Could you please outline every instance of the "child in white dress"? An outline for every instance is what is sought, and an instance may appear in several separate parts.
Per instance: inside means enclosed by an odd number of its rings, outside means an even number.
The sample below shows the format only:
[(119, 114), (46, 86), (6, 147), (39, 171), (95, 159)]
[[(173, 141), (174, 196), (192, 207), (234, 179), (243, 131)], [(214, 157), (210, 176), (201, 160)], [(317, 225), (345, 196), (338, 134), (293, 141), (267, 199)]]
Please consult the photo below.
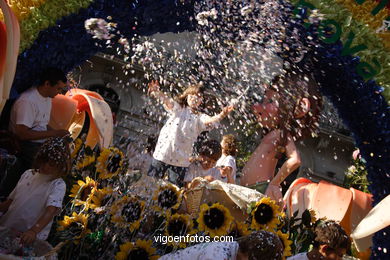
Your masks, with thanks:
[(192, 188), (196, 186), (199, 182), (191, 182), (196, 178), (202, 178), (208, 181), (212, 181), (218, 179), (219, 179), (220, 174), (218, 169), (214, 167), (219, 157), (221, 157), (222, 149), (218, 141), (214, 140), (209, 140), (202, 143), (199, 149), (199, 155), (191, 160), (192, 162), (189, 167), (184, 179), (185, 186), (188, 188)]
[(71, 166), (70, 159), (70, 151), (68, 142), (61, 138), (49, 138), (41, 147), (33, 163), (33, 169), (26, 170), (15, 188), (9, 196), (7, 200), (0, 204), (0, 212), (6, 213), (0, 219), (0, 226), (4, 226), (20, 234), (21, 242), (26, 245), (33, 243), (37, 239), (46, 240), (49, 234), (53, 219), (61, 211), (63, 198), (65, 194), (66, 188), (65, 183), (61, 177), (67, 175), (70, 171)]
[(169, 181), (179, 186), (183, 186), (183, 181), (187, 168), (190, 164), (190, 157), (192, 153), (193, 145), (200, 133), (211, 127), (216, 123), (220, 121), (225, 117), (233, 110), (233, 106), (223, 107), (221, 113), (212, 117), (198, 112), (199, 107), (203, 101), (203, 89), (198, 85), (194, 85), (189, 87), (180, 95), (176, 101), (169, 97), (159, 90), (159, 83), (153, 80), (148, 86), (150, 94), (160, 100), (163, 104), (166, 111), (169, 112), (169, 118), (161, 130), (153, 156), (154, 159), (148, 172), (148, 176), (154, 176), (159, 178), (163, 178), (167, 170), (168, 172)]
[(236, 161), (234, 157), (237, 153), (237, 146), (236, 141), (233, 135), (229, 134), (230, 135), (224, 135), (221, 142), (222, 151), (222, 155), (219, 159), (216, 164), (216, 167), (220, 169), (221, 175), (221, 177), (225, 182), (235, 184), (237, 167), (236, 169)]

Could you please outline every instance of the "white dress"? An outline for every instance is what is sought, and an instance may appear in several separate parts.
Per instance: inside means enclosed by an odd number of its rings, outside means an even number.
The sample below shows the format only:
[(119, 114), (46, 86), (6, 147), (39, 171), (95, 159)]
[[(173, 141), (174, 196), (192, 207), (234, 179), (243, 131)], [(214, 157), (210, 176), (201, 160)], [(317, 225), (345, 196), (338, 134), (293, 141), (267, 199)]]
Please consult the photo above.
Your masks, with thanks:
[[(4, 226), (16, 230), (20, 232), (24, 232), (33, 227), (45, 211), (46, 207), (51, 206), (61, 208), (66, 189), (66, 183), (60, 178), (53, 180), (51, 175), (46, 175), (38, 173), (33, 173), (32, 169), (26, 171), (21, 177), (17, 185), (8, 198), (12, 200), (12, 202), (8, 210), (0, 219), (0, 226)], [(52, 221), (37, 234), (38, 239), (44, 240), (48, 237), (52, 223)]]
[(303, 252), (305, 253), (300, 253), (298, 254), (287, 258), (287, 260), (309, 260), (307, 256), (307, 252)]
[(214, 179), (219, 180), (220, 180), (220, 176), (219, 169), (215, 168), (211, 168), (207, 170), (204, 170), (199, 162), (192, 162), (188, 168), (188, 170), (184, 178), (184, 182), (191, 182), (194, 178), (199, 177), (212, 176)]
[(226, 155), (222, 154), (222, 155), (219, 159), (216, 164), (216, 167), (220, 167), (225, 166), (231, 167), (233, 169), (232, 173), (234, 182), (236, 181), (236, 171), (237, 173), (236, 161), (234, 157), (230, 155)]
[(239, 247), (238, 242), (214, 242), (210, 243), (206, 243), (198, 244), (182, 250), (177, 251), (174, 253), (167, 254), (162, 256), (159, 260), (220, 260), (218, 259), (225, 260), (236, 260), (237, 254)]
[[(29, 129), (37, 131), (46, 131), (48, 123), (49, 123), (52, 104), (52, 99), (48, 97), (41, 96), (36, 87), (33, 87), (22, 93), (20, 97), (17, 99), (12, 108), (10, 117), (9, 130), (14, 133), (16, 125), (26, 125)], [(46, 139), (41, 139), (39, 140), (30, 140), (33, 142), (43, 143)]]
[(182, 107), (177, 103), (175, 101), (172, 110), (168, 110), (169, 114), (169, 118), (161, 130), (159, 136), (158, 141), (153, 156), (157, 160), (173, 166), (184, 167), (188, 167), (190, 163), (189, 159), (192, 153), (193, 145), (200, 133), (208, 129), (205, 123), (211, 117), (205, 114), (195, 114), (187, 107)]

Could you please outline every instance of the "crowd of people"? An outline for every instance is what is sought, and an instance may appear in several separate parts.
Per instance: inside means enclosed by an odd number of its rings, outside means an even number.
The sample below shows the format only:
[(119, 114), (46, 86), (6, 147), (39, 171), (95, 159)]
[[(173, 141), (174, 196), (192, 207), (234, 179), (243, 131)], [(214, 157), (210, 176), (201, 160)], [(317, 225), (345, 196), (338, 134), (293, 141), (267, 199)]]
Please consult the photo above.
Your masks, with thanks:
[[(258, 121), (266, 131), (261, 142), (243, 169), (240, 184), (236, 179), (237, 173), (236, 158), (238, 147), (234, 134), (224, 135), (220, 141), (211, 139), (204, 140), (194, 154), (193, 145), (201, 133), (212, 129), (236, 108), (232, 105), (220, 108), (221, 112), (213, 117), (198, 111), (204, 99), (204, 87), (198, 84), (190, 85), (178, 98), (173, 98), (162, 92), (158, 81), (153, 81), (148, 84), (148, 93), (162, 103), (169, 116), (160, 132), (157, 141), (150, 136), (143, 152), (130, 155), (129, 168), (139, 170), (144, 174), (160, 179), (164, 179), (180, 187), (191, 189), (203, 182), (219, 181), (231, 184), (238, 184), (255, 189), (282, 204), (282, 195), (280, 185), (289, 174), (299, 167), (301, 159), (295, 145), (296, 141), (306, 136), (317, 124), (320, 96), (307, 81), (293, 73), (288, 73), (283, 77), (277, 77), (267, 88), (263, 101), (253, 105), (253, 111)], [(62, 177), (69, 174), (71, 162), (71, 143), (68, 130), (63, 129), (59, 130), (49, 129), (48, 124), (50, 119), (51, 99), (64, 90), (67, 80), (63, 71), (54, 68), (50, 68), (42, 74), (38, 87), (33, 87), (23, 93), (12, 106), (10, 111), (9, 128), (10, 136), (14, 135), (20, 142), (21, 148), (15, 163), (0, 180), (0, 216), (0, 225), (14, 230), (20, 237), (21, 242), (28, 244), (37, 239), (46, 240), (54, 218), (61, 210), (66, 188)], [(282, 243), (275, 234), (265, 231), (257, 231), (232, 243), (211, 243), (207, 245), (197, 245), (162, 257), (161, 259), (282, 259)], [(304, 259), (341, 259), (349, 247), (349, 238), (339, 224), (328, 220), (323, 226), (317, 226), (314, 247), (310, 252), (297, 255), (289, 258), (293, 260)], [(276, 164), (284, 153), (287, 158), (277, 171)], [(301, 88), (292, 88), (294, 84)]]

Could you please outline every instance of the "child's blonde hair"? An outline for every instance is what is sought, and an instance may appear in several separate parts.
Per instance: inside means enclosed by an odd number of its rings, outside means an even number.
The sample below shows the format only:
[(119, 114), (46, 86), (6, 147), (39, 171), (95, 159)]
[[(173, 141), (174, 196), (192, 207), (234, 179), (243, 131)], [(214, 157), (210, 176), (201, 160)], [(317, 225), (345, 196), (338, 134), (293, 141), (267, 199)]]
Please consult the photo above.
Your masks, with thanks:
[(42, 145), (40, 149), (37, 154), (33, 163), (33, 169), (39, 169), (43, 164), (47, 163), (51, 166), (56, 168), (58, 170), (58, 174), (62, 177), (70, 173), (71, 165), (69, 141), (67, 138), (53, 137), (48, 139)]
[(196, 84), (198, 85), (190, 85), (182, 94), (177, 97), (177, 101), (182, 107), (186, 107), (188, 106), (187, 99), (188, 95), (203, 95), (204, 93), (204, 89), (202, 85), (200, 84)]

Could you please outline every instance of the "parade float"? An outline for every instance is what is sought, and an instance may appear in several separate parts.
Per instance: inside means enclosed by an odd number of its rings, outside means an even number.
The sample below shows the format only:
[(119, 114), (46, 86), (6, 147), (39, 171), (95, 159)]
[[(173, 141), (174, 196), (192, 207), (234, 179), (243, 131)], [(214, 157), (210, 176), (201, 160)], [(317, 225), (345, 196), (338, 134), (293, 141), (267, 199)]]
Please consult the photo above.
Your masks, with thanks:
[[(303, 1), (280, 2), (288, 11), (286, 33), (294, 40), (285, 39), (287, 47), (280, 52), (280, 56), (287, 62), (306, 69), (309, 65), (322, 93), (328, 97), (351, 132), (364, 160), (368, 175), (370, 196), (353, 189), (348, 190), (323, 182), (316, 184), (308, 180), (296, 180), (285, 198), (288, 211), (287, 217), (276, 204), (259, 193), (242, 188), (237, 195), (236, 188), (217, 183), (205, 184), (193, 190), (183, 190), (163, 181), (150, 180), (145, 174), (127, 169), (125, 156), (118, 148), (112, 147), (113, 124), (110, 109), (99, 94), (75, 88), (69, 89), (68, 94), (54, 98), (51, 126), (70, 129), (75, 140), (75, 148), (73, 152), (73, 174), (67, 181), (68, 191), (61, 217), (49, 240), (56, 246), (54, 252), (64, 259), (105, 256), (111, 258), (143, 257), (147, 259), (157, 259), (159, 255), (188, 246), (187, 244), (169, 244), (153, 240), (153, 237), (164, 235), (226, 235), (241, 236), (252, 230), (265, 229), (277, 232), (284, 242), (285, 256), (308, 250), (315, 223), (322, 220), (313, 217), (338, 219), (352, 233), (359, 250), (367, 250), (367, 242), (363, 247), (359, 240), (373, 233), (371, 258), (376, 259), (387, 259), (390, 246), (388, 220), (375, 217), (376, 204), (382, 208), (389, 193), (389, 139), (390, 117), (388, 107), (390, 95), (389, 8), (386, 1), (313, 0)], [(1, 108), (9, 97), (14, 98), (34, 82), (36, 74), (46, 66), (54, 65), (66, 71), (70, 71), (97, 52), (105, 49), (108, 41), (117, 41), (124, 45), (133, 43), (125, 39), (161, 32), (193, 31), (222, 15), (209, 10), (195, 7), (198, 1), (102, 1), (98, 0), (66, 1), (1, 1), (2, 13), (0, 31), (0, 78)], [(325, 203), (322, 194), (327, 194), (327, 198), (342, 197), (340, 211), (333, 211), (332, 205)], [(370, 230), (362, 228), (373, 221), (382, 223)], [(305, 50), (296, 49), (296, 42), (307, 44)], [(91, 28), (84, 23), (91, 18), (97, 19)], [(268, 218), (260, 218), (262, 210), (266, 211)], [(368, 213), (371, 209), (371, 195), (375, 213)], [(196, 19), (201, 10), (206, 17)], [(216, 219), (210, 219), (210, 212), (215, 212)], [(243, 9), (243, 16), (251, 9)], [(147, 68), (148, 61), (142, 60)], [(357, 225), (367, 214), (367, 218)]]

